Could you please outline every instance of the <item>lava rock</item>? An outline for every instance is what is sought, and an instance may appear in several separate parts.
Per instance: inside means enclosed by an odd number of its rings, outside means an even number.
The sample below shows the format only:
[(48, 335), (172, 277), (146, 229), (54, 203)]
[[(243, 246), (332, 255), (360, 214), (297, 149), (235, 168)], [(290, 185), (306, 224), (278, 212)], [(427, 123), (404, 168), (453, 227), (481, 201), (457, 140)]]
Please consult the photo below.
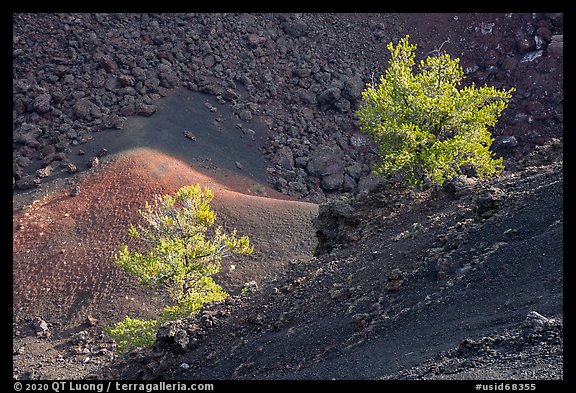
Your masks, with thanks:
[(50, 330), (49, 332), (49, 327), (46, 321), (39, 317), (35, 317), (32, 322), (32, 326), (35, 332), (37, 337), (50, 337), (51, 335)]
[(182, 320), (177, 320), (171, 321), (165, 323), (158, 328), (156, 339), (154, 345), (157, 350), (170, 350), (176, 352), (184, 352), (186, 349), (190, 341), (189, 335), (187, 331), (187, 324)]
[(93, 102), (86, 98), (80, 98), (74, 105), (72, 109), (74, 116), (78, 119), (83, 119), (90, 120), (94, 118), (101, 118), (101, 112), (97, 105), (93, 103)]
[(15, 186), (16, 188), (21, 190), (25, 190), (33, 188), (39, 186), (41, 181), (38, 177), (31, 175), (26, 175), (17, 180), (16, 179)]
[(511, 154), (518, 145), (518, 142), (515, 136), (499, 136), (495, 138), (495, 139), (492, 145), (492, 150), (501, 156), (507, 156)]
[(551, 37), (551, 42), (549, 46), (547, 48), (547, 55), (554, 57), (559, 58), (563, 57), (563, 35), (555, 35)]
[(476, 196), (475, 200), (476, 214), (482, 218), (489, 218), (498, 211), (499, 211), (501, 203), (503, 199), (504, 192), (498, 188), (492, 187), (483, 190)]
[(33, 104), (33, 107), (36, 112), (40, 114), (44, 114), (50, 111), (51, 107), (51, 103), (52, 97), (50, 94), (46, 93), (45, 94), (41, 94), (36, 97)]
[(285, 33), (295, 38), (303, 36), (307, 34), (308, 27), (306, 23), (304, 21), (300, 20), (291, 20), (293, 21), (288, 21), (284, 22), (283, 27)]
[(306, 165), (306, 170), (310, 175), (318, 177), (334, 174), (343, 174), (345, 165), (344, 158), (344, 153), (338, 146), (332, 147), (325, 145), (319, 145), (314, 151), (311, 158)]
[(292, 151), (289, 147), (285, 146), (277, 151), (274, 156), (274, 163), (285, 169), (293, 169), (295, 165), (294, 157)]
[(341, 95), (341, 91), (339, 88), (335, 87), (331, 87), (325, 90), (318, 96), (317, 101), (319, 105), (330, 105), (334, 104), (340, 99)]
[(334, 173), (336, 174), (332, 174), (326, 175), (321, 178), (321, 181), (320, 185), (323, 190), (330, 191), (335, 191), (339, 190), (342, 186), (344, 179), (344, 175), (341, 173)]
[(345, 97), (352, 101), (360, 99), (365, 86), (363, 80), (357, 76), (346, 79), (344, 90), (342, 92)]
[(98, 157), (92, 157), (89, 162), (88, 165), (88, 167), (93, 168), (98, 167), (100, 163)]

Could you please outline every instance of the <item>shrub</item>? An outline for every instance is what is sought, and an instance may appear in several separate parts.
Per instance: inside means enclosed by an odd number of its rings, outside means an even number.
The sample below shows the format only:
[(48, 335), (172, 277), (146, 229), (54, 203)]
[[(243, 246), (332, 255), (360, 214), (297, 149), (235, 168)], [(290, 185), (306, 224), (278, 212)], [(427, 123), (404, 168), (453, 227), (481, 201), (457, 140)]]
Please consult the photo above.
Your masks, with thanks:
[(159, 324), (157, 320), (147, 320), (133, 319), (128, 316), (126, 316), (124, 320), (115, 324), (114, 326), (105, 328), (104, 331), (112, 337), (113, 337), (117, 345), (117, 351), (121, 353), (129, 349), (136, 347), (140, 347), (149, 346), (153, 344)]
[(471, 168), (477, 177), (489, 177), (499, 174), (502, 169), (502, 158), (496, 159), (494, 153), (489, 150), (493, 140), (488, 128), (495, 125), (502, 111), (506, 108), (514, 88), (504, 91), (485, 86), (478, 88), (473, 83), (469, 86), (459, 88), (465, 76), (458, 58), (454, 59), (438, 50), (436, 54), (420, 61), (418, 65), (418, 72), (413, 73), (416, 45), (410, 44), (406, 35), (397, 45), (387, 44), (391, 54), (389, 66), (377, 85), (372, 81), (362, 93), (363, 104), (357, 112), (362, 131), (374, 139), (378, 146), (380, 158), (374, 169), (376, 173), (395, 178), (416, 188), (421, 187), (426, 183), (438, 184)]
[[(220, 226), (212, 229), (216, 216), (209, 206), (214, 195), (210, 189), (196, 185), (183, 187), (174, 195), (156, 196), (154, 205), (146, 204), (145, 209), (139, 212), (144, 219), (144, 225), (130, 226), (129, 235), (144, 252), (129, 249), (128, 245), (122, 244), (115, 256), (115, 263), (137, 278), (142, 285), (152, 287), (158, 291), (166, 290), (171, 303), (167, 305), (158, 320), (142, 321), (127, 317), (108, 331), (111, 336), (118, 341), (119, 352), (132, 347), (152, 344), (155, 338), (148, 333), (167, 321), (191, 316), (198, 311), (205, 302), (220, 300), (229, 295), (210, 277), (220, 271), (220, 262), (222, 258), (235, 254), (251, 254), (253, 249), (247, 236), (237, 236), (236, 229), (230, 234), (225, 234)], [(138, 329), (142, 329), (142, 337), (138, 336)]]

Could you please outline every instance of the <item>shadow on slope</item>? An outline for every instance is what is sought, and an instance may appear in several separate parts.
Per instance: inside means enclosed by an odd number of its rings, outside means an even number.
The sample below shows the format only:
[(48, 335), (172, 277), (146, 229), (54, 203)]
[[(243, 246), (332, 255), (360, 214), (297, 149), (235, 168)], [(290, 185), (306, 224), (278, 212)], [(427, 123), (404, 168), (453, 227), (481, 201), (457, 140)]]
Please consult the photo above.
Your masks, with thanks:
[[(154, 350), (148, 350), (115, 364), (107, 375), (119, 378), (222, 379), (376, 379), (394, 375), (424, 362), (438, 354), (459, 346), (465, 339), (489, 335), (500, 329), (518, 326), (533, 310), (547, 317), (561, 318), (563, 303), (563, 167), (561, 161), (538, 167), (529, 166), (516, 173), (506, 175), (492, 182), (463, 180), (444, 190), (413, 195), (380, 188), (347, 202), (351, 209), (343, 208), (348, 224), (339, 229), (352, 232), (347, 241), (334, 248), (332, 252), (310, 260), (292, 262), (281, 276), (269, 280), (255, 293), (207, 305), (197, 317), (174, 324), (172, 332), (181, 332), (187, 342), (177, 342), (174, 335), (161, 335)], [(562, 370), (538, 369), (532, 375), (532, 379), (561, 378)], [(507, 374), (487, 374), (486, 378), (510, 375), (515, 363), (508, 368)]]

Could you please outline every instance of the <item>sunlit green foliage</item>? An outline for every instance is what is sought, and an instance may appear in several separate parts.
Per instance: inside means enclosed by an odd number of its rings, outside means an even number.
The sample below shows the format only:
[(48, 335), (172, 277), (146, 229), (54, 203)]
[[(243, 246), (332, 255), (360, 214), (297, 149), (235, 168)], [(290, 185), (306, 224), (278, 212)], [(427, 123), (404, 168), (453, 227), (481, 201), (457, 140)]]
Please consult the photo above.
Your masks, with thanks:
[(489, 177), (499, 174), (502, 169), (502, 158), (497, 159), (489, 149), (493, 140), (488, 128), (495, 125), (502, 112), (507, 106), (514, 88), (504, 91), (485, 86), (478, 88), (473, 84), (460, 88), (464, 74), (458, 58), (453, 59), (446, 53), (439, 52), (420, 61), (414, 74), (416, 45), (410, 44), (406, 35), (397, 45), (387, 44), (391, 54), (388, 68), (378, 84), (370, 83), (362, 93), (363, 105), (357, 112), (362, 131), (374, 139), (379, 148), (380, 160), (373, 170), (377, 173), (396, 178), (416, 188), (424, 185), (425, 181), (435, 184), (440, 184), (447, 179), (462, 173), (464, 167), (472, 168), (478, 177)]
[(157, 330), (159, 325), (157, 320), (148, 320), (134, 319), (126, 316), (124, 320), (115, 324), (114, 326), (105, 328), (104, 329), (106, 333), (113, 337), (117, 345), (117, 352), (121, 353), (132, 348), (148, 346), (152, 345), (155, 339)]
[[(152, 321), (144, 321), (127, 318), (108, 331), (114, 338), (123, 342), (122, 348), (126, 349), (131, 347), (152, 344), (155, 336), (147, 334), (154, 321), (155, 328), (166, 321), (190, 316), (199, 311), (203, 303), (224, 299), (228, 294), (217, 284), (213, 281), (212, 276), (220, 271), (222, 258), (235, 254), (249, 255), (254, 250), (247, 236), (238, 236), (236, 230), (229, 234), (224, 233), (221, 227), (212, 228), (216, 217), (210, 206), (214, 193), (209, 189), (195, 185), (182, 187), (174, 196), (169, 195), (157, 196), (153, 205), (146, 203), (145, 209), (138, 212), (144, 219), (144, 224), (130, 226), (129, 235), (140, 248), (146, 248), (143, 252), (131, 249), (124, 243), (115, 255), (115, 263), (137, 278), (141, 284), (155, 289), (167, 291), (171, 304), (167, 305), (158, 320)], [(131, 337), (136, 337), (140, 326), (143, 330), (143, 338), (131, 341)]]

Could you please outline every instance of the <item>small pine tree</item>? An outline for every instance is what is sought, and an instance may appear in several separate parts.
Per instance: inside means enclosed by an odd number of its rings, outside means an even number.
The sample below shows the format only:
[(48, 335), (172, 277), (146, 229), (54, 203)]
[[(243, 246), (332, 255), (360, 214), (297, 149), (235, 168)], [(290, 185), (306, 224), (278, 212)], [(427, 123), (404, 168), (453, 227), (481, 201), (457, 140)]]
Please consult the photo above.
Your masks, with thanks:
[(158, 326), (166, 321), (190, 316), (198, 311), (205, 302), (220, 300), (229, 295), (211, 278), (221, 269), (220, 262), (222, 258), (235, 254), (251, 254), (253, 249), (247, 236), (238, 237), (235, 229), (231, 234), (224, 234), (221, 227), (212, 229), (216, 216), (209, 206), (214, 196), (210, 189), (197, 185), (181, 187), (175, 195), (156, 196), (154, 205), (145, 204), (145, 209), (139, 212), (144, 219), (144, 225), (130, 226), (128, 235), (148, 250), (142, 253), (131, 249), (124, 243), (115, 255), (115, 263), (137, 278), (141, 284), (158, 290), (164, 288), (167, 292), (172, 303), (166, 306), (158, 320), (144, 321), (128, 317), (106, 331), (117, 341), (119, 351), (152, 344)]
[(458, 58), (453, 59), (446, 53), (439, 52), (419, 62), (417, 73), (413, 73), (416, 45), (409, 44), (407, 35), (397, 45), (387, 44), (391, 54), (388, 68), (378, 84), (370, 83), (362, 93), (363, 105), (357, 112), (362, 131), (374, 139), (379, 148), (380, 160), (374, 168), (374, 172), (399, 179), (415, 188), (422, 187), (427, 181), (433, 184), (441, 184), (445, 180), (462, 173), (465, 167), (472, 168), (478, 177), (489, 177), (499, 174), (502, 169), (502, 158), (496, 159), (489, 149), (493, 140), (488, 128), (495, 125), (502, 111), (506, 108), (514, 88), (504, 92), (485, 85), (477, 89), (475, 85), (459, 88), (465, 76)]

